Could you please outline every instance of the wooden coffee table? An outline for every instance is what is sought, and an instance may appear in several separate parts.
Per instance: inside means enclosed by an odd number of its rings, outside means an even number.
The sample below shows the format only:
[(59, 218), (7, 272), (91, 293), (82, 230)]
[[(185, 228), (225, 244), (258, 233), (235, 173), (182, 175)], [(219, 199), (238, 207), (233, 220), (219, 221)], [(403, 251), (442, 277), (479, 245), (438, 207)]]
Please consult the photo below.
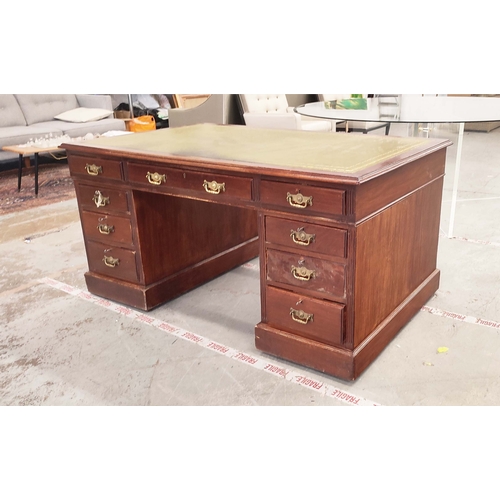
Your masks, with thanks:
[(58, 147), (42, 147), (18, 145), (16, 146), (6, 146), (2, 147), (3, 150), (19, 154), (18, 181), (18, 192), (21, 188), (21, 183), (23, 163), (23, 158), (34, 156), (35, 178), (35, 195), (38, 195), (38, 175), (39, 159), (38, 157), (39, 153), (49, 153), (60, 152), (65, 151)]

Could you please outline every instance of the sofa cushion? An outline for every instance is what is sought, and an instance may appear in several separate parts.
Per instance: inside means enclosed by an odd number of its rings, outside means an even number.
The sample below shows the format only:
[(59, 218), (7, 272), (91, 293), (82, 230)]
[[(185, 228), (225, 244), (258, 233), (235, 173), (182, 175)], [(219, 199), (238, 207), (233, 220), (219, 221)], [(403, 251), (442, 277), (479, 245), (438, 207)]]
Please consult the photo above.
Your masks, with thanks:
[(65, 111), (77, 108), (79, 105), (75, 94), (16, 94), (15, 96), (23, 113), (28, 125), (53, 120), (55, 116)]
[(19, 145), (27, 143), (31, 139), (42, 138), (49, 135), (56, 136), (63, 135), (62, 130), (57, 128), (53, 125), (43, 126), (28, 126), (30, 127), (25, 126), (0, 127), (0, 148), (4, 146)]
[(14, 95), (12, 94), (0, 94), (0, 127), (5, 127), (26, 125), (26, 122), (24, 116)]
[(114, 112), (110, 110), (95, 108), (90, 108), (81, 107), (66, 111), (54, 117), (56, 119), (68, 122), (83, 123), (91, 121), (97, 121), (108, 117)]
[[(54, 121), (64, 134), (66, 134), (72, 137), (80, 137), (86, 135), (87, 133), (98, 134), (102, 134), (111, 130), (126, 130), (126, 125), (124, 120), (112, 118), (107, 118), (98, 121), (79, 123), (59, 121)], [(48, 123), (43, 125), (49, 125)]]

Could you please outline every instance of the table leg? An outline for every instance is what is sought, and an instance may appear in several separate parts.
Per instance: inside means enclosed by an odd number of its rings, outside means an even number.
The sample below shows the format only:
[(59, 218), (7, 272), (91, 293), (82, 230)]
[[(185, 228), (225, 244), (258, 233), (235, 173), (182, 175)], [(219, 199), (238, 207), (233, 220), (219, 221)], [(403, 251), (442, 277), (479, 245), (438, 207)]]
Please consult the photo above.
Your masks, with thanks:
[(450, 216), (450, 221), (448, 234), (448, 238), (453, 238), (453, 230), (455, 215), (457, 199), (458, 189), (459, 177), (461, 162), (462, 145), (463, 141), (464, 129), (464, 123), (459, 123), (459, 131), (457, 147), (455, 167), (455, 171), (453, 187), (452, 196)]
[(35, 172), (35, 194), (37, 197), (38, 193), (38, 164), (39, 166), (38, 157), (38, 153), (36, 153), (34, 154)]
[(18, 175), (18, 191), (20, 191), (21, 187), (22, 170), (23, 166), (23, 155), (19, 153)]
[(429, 138), (431, 129), (431, 124), (427, 123), (426, 123), (421, 127), (419, 127), (419, 131), (421, 131), (425, 134), (425, 138)]

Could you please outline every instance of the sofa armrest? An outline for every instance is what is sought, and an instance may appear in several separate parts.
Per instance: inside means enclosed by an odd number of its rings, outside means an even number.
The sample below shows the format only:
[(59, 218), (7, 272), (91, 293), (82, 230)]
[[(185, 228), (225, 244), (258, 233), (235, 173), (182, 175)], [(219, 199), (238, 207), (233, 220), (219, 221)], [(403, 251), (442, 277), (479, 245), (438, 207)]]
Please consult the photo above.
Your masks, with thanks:
[(227, 113), (229, 94), (212, 94), (203, 103), (191, 108), (173, 108), (168, 110), (169, 124), (171, 128), (201, 123), (206, 123), (225, 124), (228, 122)]
[(76, 96), (79, 104), (81, 107), (90, 108), (106, 109), (113, 110), (111, 96), (102, 94), (101, 95), (95, 94), (77, 94)]

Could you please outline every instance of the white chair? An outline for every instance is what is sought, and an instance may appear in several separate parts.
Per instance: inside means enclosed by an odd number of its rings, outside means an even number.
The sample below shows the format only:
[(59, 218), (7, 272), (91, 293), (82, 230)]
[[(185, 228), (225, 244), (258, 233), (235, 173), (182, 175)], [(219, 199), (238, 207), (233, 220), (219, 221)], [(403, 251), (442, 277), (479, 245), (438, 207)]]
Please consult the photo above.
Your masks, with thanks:
[(336, 131), (336, 121), (313, 119), (315, 118), (308, 119), (294, 112), (292, 107), (290, 107), (285, 94), (239, 94), (245, 125), (251, 127), (264, 128), (291, 129), (317, 131)]
[[(368, 132), (382, 128), (385, 128), (385, 135), (389, 135), (390, 126), (390, 122), (370, 122), (352, 121), (344, 122), (347, 132), (361, 132), (367, 134)], [(348, 99), (351, 97), (350, 94), (318, 94), (319, 101), (327, 101), (343, 99)], [(368, 97), (363, 94), (363, 97)], [(342, 128), (338, 129), (342, 131)]]

